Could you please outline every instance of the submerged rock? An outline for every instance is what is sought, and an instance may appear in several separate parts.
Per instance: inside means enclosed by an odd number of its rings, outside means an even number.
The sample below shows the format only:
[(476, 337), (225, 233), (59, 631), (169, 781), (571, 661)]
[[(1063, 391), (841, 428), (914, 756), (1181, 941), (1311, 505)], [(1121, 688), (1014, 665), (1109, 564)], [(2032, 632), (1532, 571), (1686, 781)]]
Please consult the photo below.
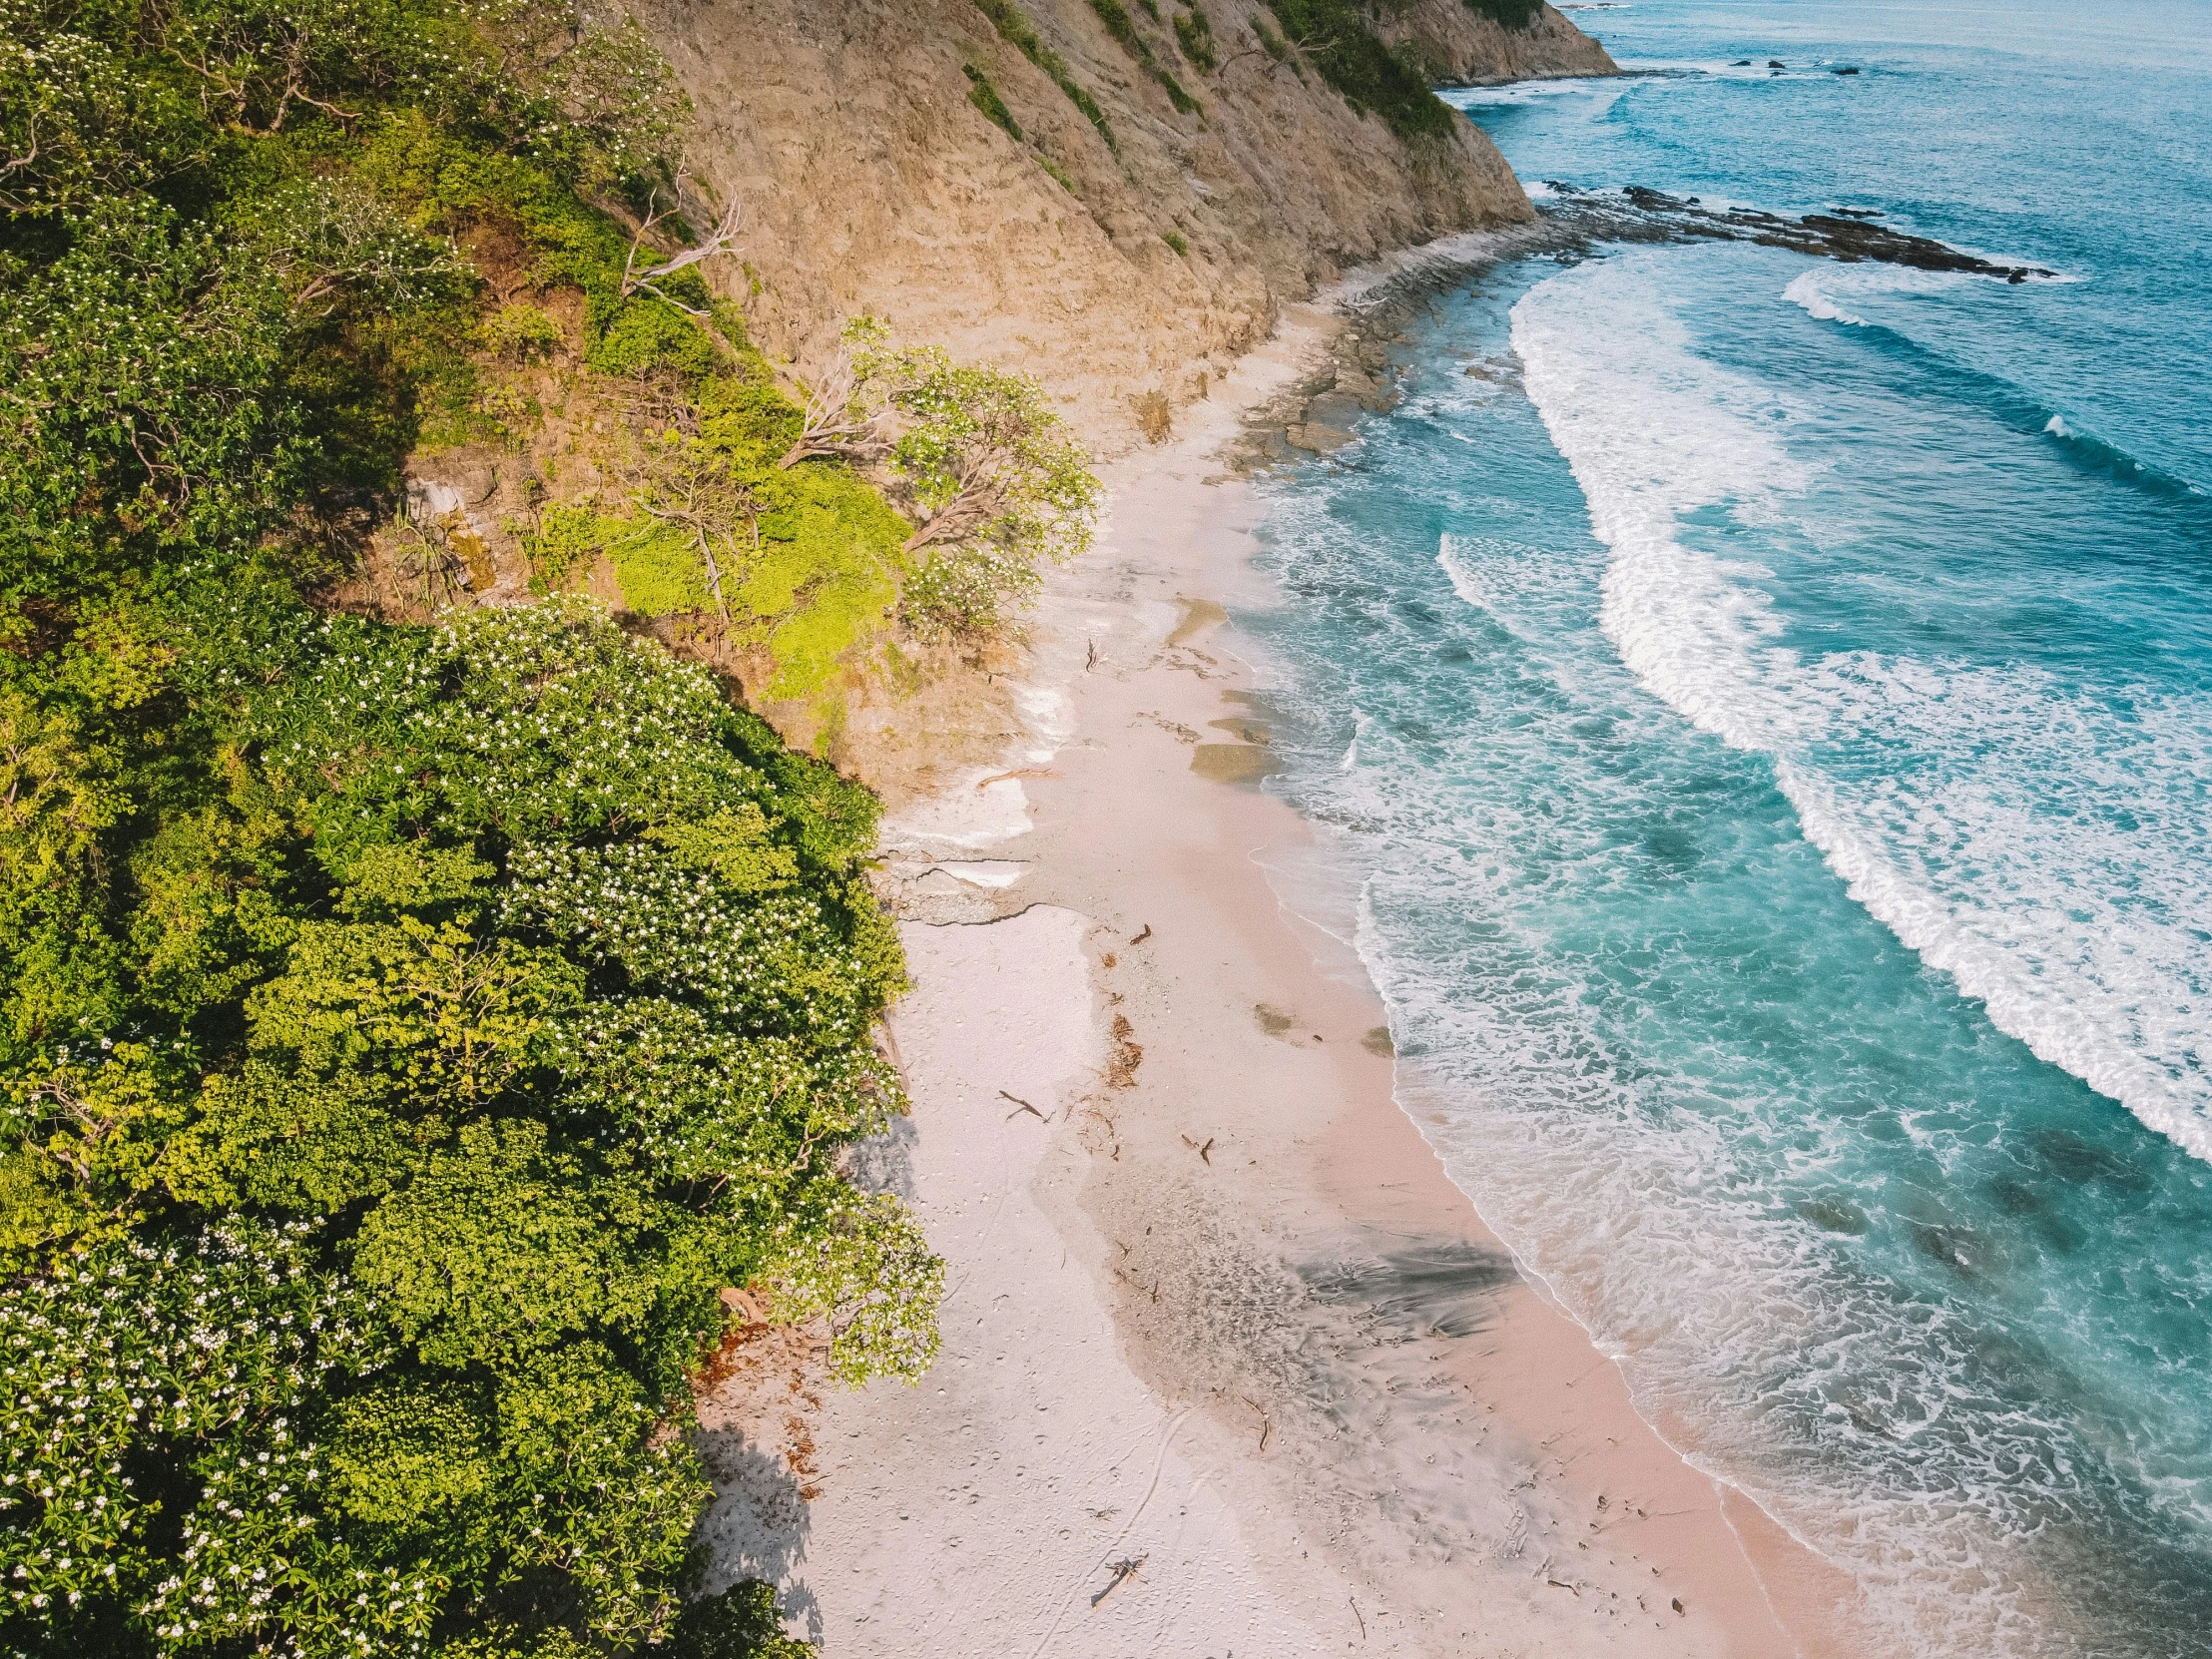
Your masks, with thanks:
[(2045, 268), (1998, 265), (1932, 239), (1900, 232), (1855, 214), (1810, 214), (1794, 219), (1754, 209), (1717, 210), (1643, 186), (1631, 185), (1623, 190), (1627, 211), (1586, 197), (1554, 212), (1554, 218), (1585, 221), (1596, 234), (1640, 240), (1678, 238), (1749, 242), (1852, 263), (1870, 261), (1924, 270), (1986, 276), (2015, 281), (2056, 275)]
[(1315, 454), (1328, 454), (1352, 442), (1354, 434), (1340, 429), (1315, 423), (1302, 423), (1288, 428), (1285, 437), (1292, 447)]

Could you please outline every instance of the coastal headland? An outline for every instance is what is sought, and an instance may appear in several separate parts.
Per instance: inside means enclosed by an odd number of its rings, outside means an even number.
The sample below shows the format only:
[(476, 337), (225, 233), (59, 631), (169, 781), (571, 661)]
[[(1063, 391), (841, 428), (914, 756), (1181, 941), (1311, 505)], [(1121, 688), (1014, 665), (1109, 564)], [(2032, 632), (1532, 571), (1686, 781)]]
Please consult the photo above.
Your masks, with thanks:
[[(0, 1648), (17, 1655), (621, 1659), (1354, 1655), (1727, 1659), (2196, 1653), (2206, 1628), (2212, 1207), (2201, 1037), (2206, 495), (2187, 136), (2211, 115), (2163, 36), (2033, 6), (1872, 34), (1851, 8), (1633, 7), (1614, 20), (1629, 70), (1544, 0), (470, 0), (110, 7), (12, 0), (0, 68)], [(2142, 237), (2108, 236), (2112, 182), (2169, 207)]]

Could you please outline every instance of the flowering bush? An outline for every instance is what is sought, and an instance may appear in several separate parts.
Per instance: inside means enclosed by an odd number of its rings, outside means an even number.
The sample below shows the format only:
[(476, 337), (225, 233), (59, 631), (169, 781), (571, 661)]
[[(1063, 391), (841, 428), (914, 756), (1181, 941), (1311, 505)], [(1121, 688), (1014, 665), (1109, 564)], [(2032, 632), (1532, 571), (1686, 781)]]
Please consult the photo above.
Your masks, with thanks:
[[(903, 977), (895, 935), (862, 880), (874, 801), (783, 744), (704, 672), (630, 638), (581, 598), (394, 628), (309, 603), (395, 496), (401, 462), (428, 424), (498, 401), (452, 364), (563, 347), (552, 317), (518, 302), (491, 316), (458, 250), (489, 225), (534, 260), (533, 281), (584, 289), (582, 351), (698, 393), (702, 444), (768, 446), (797, 412), (670, 303), (621, 291), (626, 235), (578, 193), (639, 197), (682, 110), (665, 68), (626, 19), (498, 0), (0, 0), (0, 1654), (483, 1658), (789, 1651), (753, 1590), (683, 1607), (693, 1528), (710, 1489), (687, 1436), (693, 1376), (725, 1326), (720, 1291), (736, 1283), (827, 1329), (840, 1374), (912, 1377), (931, 1357), (941, 1270), (903, 1211), (840, 1180), (837, 1155), (904, 1105), (871, 1034)], [(882, 609), (904, 525), (841, 471), (764, 492), (760, 583), (827, 502), (870, 519), (841, 614)]]
[(908, 555), (934, 550), (903, 587), (901, 613), (914, 633), (930, 640), (970, 638), (997, 630), (1041, 586), (1040, 563), (1070, 560), (1089, 546), (1103, 490), (1081, 445), (1073, 438), (1033, 377), (992, 367), (958, 364), (939, 347), (894, 348), (879, 320), (863, 315), (847, 325), (843, 338), (854, 368), (854, 406), (894, 418), (898, 431), (888, 448), (887, 465), (921, 524), (904, 544)]
[(321, 1265), (317, 1227), (305, 1223), (272, 1226), (234, 1219), (162, 1247), (131, 1239), (77, 1255), (0, 1303), (0, 1411), (6, 1412), (5, 1473), (0, 1475), (0, 1572), (12, 1627), (95, 1628), (127, 1602), (156, 1645), (177, 1651), (283, 1631), (323, 1652), (376, 1647), (420, 1651), (445, 1586), (432, 1571), (365, 1565), (315, 1525), (328, 1463), (309, 1426), (316, 1399), (333, 1382), (370, 1374), (393, 1356), (372, 1310), (344, 1280)]
[(681, 1436), (689, 1372), (721, 1327), (720, 1287), (757, 1282), (783, 1318), (826, 1320), (840, 1376), (916, 1376), (932, 1358), (941, 1270), (900, 1205), (842, 1182), (836, 1152), (904, 1107), (896, 1075), (870, 1044), (871, 1025), (902, 981), (895, 939), (856, 870), (872, 838), (873, 803), (725, 703), (702, 672), (624, 637), (586, 600), (469, 614), (433, 631), (310, 614), (277, 591), (187, 585), (175, 603), (168, 690), (198, 758), (115, 823), (80, 869), (77, 902), (114, 929), (73, 965), (85, 984), (67, 1040), (20, 1002), (36, 976), (19, 961), (7, 1097), (6, 1267), (20, 1287), (0, 1308), (8, 1475), (0, 1478), (0, 1626), (126, 1651), (425, 1652), (476, 1631), (524, 1653), (560, 1632), (622, 1651), (668, 1634), (704, 1478)]

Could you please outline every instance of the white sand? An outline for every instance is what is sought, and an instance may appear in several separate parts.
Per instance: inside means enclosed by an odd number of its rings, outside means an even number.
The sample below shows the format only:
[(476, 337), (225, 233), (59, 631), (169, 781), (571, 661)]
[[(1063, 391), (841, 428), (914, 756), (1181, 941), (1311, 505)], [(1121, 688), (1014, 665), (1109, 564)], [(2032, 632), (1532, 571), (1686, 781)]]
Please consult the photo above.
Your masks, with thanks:
[[(1064, 1238), (1032, 1192), (1042, 1162), (1072, 1152), (1058, 1129), (1101, 1058), (1083, 947), (1085, 917), (1043, 905), (992, 925), (910, 925), (903, 931), (917, 986), (893, 1025), (917, 1106), (911, 1172), (920, 1218), (949, 1264), (942, 1359), (919, 1389), (886, 1383), (828, 1401), (821, 1428), (822, 1482), (805, 1569), (793, 1586), (816, 1602), (829, 1651), (850, 1655), (1196, 1651), (1252, 1654), (1317, 1651), (1315, 1634), (1270, 1595), (1211, 1469), (1176, 1443), (1188, 1413), (1161, 1402), (1119, 1361), (1113, 1322), (1092, 1281), (1103, 1248), (1096, 1236)], [(1113, 1562), (1143, 1563), (1116, 1588)], [(1027, 1100), (1054, 1121), (1044, 1122), (1005, 1096)]]

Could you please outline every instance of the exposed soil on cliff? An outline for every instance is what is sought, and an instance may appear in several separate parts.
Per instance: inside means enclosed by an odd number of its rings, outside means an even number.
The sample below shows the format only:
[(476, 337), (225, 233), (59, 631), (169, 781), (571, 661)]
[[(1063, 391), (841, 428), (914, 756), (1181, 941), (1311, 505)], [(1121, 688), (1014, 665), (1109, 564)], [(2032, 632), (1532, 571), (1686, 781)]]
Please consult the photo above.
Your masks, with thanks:
[(1515, 80), (1612, 75), (1621, 73), (1605, 49), (1549, 5), (1541, 6), (1526, 29), (1509, 29), (1461, 0), (1411, 0), (1385, 12), (1379, 30), (1386, 40), (1412, 48), (1433, 79), (1459, 85), (1491, 85)]
[[(1171, 23), (1185, 12), (1126, 13), (1147, 61), (1114, 36), (1087, 0), (1023, 0), (1015, 14), (1033, 33), (1034, 55), (1004, 35), (975, 0), (660, 0), (645, 17), (697, 105), (691, 168), (716, 197), (743, 202), (745, 270), (724, 269), (762, 345), (804, 368), (823, 359), (844, 318), (866, 309), (886, 318), (899, 336), (1037, 371), (1084, 435), (1108, 452), (1141, 439), (1140, 407), (1185, 406), (1272, 327), (1279, 308), (1356, 264), (1459, 230), (1528, 220), (1528, 202), (1488, 139), (1456, 117), (1449, 138), (1399, 139), (1378, 115), (1356, 112), (1295, 49), (1278, 58), (1282, 29), (1260, 0), (1210, 0), (1205, 67)], [(985, 83), (1021, 138), (985, 113)], [(1196, 108), (1178, 110), (1170, 80)], [(1095, 122), (1068, 86), (1093, 101)]]

